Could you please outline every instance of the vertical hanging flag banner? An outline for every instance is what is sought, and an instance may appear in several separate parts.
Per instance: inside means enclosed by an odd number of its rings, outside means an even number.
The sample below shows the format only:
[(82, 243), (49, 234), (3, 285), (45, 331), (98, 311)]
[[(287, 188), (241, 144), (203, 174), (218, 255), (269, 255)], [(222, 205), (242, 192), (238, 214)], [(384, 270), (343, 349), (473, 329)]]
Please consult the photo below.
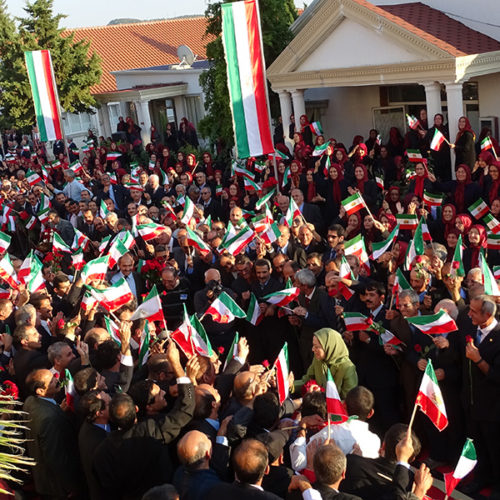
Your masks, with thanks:
[(247, 158), (251, 156), (258, 156), (274, 152), (269, 119), (269, 112), (267, 102), (266, 80), (261, 37), (259, 15), (255, 0), (244, 1), (222, 4), (222, 36), (227, 65), (228, 83), (236, 146), (239, 158)]
[(37, 123), (40, 135), (40, 139), (42, 142), (58, 140), (63, 138), (61, 119), (59, 111), (59, 101), (50, 52), (47, 50), (25, 51), (25, 60), (32, 92)]

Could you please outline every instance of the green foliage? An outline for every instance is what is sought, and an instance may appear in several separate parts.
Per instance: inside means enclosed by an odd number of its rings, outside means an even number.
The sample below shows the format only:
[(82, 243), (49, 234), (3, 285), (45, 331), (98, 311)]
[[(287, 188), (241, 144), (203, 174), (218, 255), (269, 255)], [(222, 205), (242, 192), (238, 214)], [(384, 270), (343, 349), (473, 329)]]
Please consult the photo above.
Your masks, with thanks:
[[(202, 136), (207, 137), (213, 142), (217, 142), (222, 145), (223, 155), (227, 156), (227, 151), (233, 147), (234, 141), (231, 113), (229, 103), (229, 94), (227, 86), (227, 76), (226, 65), (221, 37), (221, 3), (212, 3), (206, 10), (207, 25), (206, 36), (216, 38), (206, 44), (207, 58), (212, 62), (212, 66), (200, 76), (200, 83), (204, 91), (206, 115), (198, 124), (199, 131)], [(293, 0), (260, 0), (260, 13), (266, 65), (269, 66), (289, 43), (292, 37), (289, 27), (296, 18), (297, 14)], [(279, 100), (277, 95), (272, 92), (268, 86), (269, 91), (271, 114), (275, 117), (279, 115)]]
[(2, 114), (3, 126), (29, 127), (35, 123), (35, 118), (31, 92), (24, 59), (24, 51), (31, 50), (50, 49), (61, 107), (68, 112), (76, 112), (91, 111), (91, 106), (96, 106), (96, 102), (90, 92), (90, 87), (100, 82), (101, 73), (99, 57), (93, 52), (89, 55), (89, 44), (83, 41), (75, 42), (72, 34), (62, 36), (63, 29), (59, 27), (59, 23), (66, 16), (59, 14), (54, 16), (52, 8), (53, 0), (35, 0), (25, 6), (26, 17), (17, 19), (18, 26), (7, 12), (5, 0), (0, 0), (0, 89), (0, 105), (3, 109)]

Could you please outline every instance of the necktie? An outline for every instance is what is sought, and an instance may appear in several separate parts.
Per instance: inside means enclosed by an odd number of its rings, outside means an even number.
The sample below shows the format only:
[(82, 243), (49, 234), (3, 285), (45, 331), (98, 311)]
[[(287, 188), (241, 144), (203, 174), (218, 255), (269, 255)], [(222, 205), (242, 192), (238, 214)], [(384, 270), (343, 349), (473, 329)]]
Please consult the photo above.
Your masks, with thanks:
[(475, 337), (474, 344), (477, 348), (481, 342), (482, 338), (482, 332), (479, 327), (477, 330), (477, 332)]
[(308, 297), (305, 298), (305, 303), (306, 307), (309, 307), (311, 301), (312, 300)]

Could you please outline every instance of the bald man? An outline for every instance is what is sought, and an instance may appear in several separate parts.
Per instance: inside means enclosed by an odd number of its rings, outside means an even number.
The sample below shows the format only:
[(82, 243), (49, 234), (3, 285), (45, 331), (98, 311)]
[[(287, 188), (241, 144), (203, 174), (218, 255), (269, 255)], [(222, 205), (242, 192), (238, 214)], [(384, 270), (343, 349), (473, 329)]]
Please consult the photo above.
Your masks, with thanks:
[(51, 498), (66, 498), (70, 496), (77, 497), (82, 490), (78, 462), (79, 455), (76, 434), (68, 418), (53, 398), (59, 390), (58, 380), (53, 376), (52, 371), (45, 369), (40, 369), (32, 372), (26, 379), (26, 386), (29, 395), (23, 407), (24, 411), (28, 413), (26, 437), (28, 455), (36, 461), (33, 471), (36, 492), (44, 497)]
[(207, 494), (213, 487), (221, 482), (215, 471), (210, 468), (210, 461), (212, 453), (212, 444), (209, 438), (203, 432), (194, 430), (186, 433), (178, 443), (177, 448), (178, 458), (182, 465), (175, 473), (173, 482), (181, 498), (188, 498), (191, 500), (203, 500)]
[(142, 301), (142, 297), (146, 292), (145, 284), (141, 275), (134, 270), (135, 266), (134, 260), (130, 253), (125, 253), (118, 261), (118, 265), (119, 271), (111, 277), (110, 283), (114, 284), (122, 278), (124, 278), (129, 286), (132, 293), (140, 304)]

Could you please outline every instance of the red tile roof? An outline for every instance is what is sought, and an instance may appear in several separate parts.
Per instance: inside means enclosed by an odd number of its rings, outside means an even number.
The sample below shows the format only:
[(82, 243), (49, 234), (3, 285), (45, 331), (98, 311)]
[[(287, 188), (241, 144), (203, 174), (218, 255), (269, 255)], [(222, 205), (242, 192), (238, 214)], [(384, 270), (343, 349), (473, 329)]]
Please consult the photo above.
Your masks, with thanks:
[(193, 17), (147, 22), (73, 29), (65, 31), (63, 36), (73, 32), (75, 41), (83, 40), (90, 41), (90, 48), (96, 52), (101, 58), (102, 73), (101, 82), (92, 88), (92, 93), (97, 94), (117, 90), (115, 78), (110, 72), (115, 71), (179, 63), (176, 51), (179, 45), (188, 45), (200, 60), (206, 57), (205, 46), (209, 39), (205, 38), (206, 20), (204, 16)]
[(500, 50), (500, 42), (468, 27), (461, 23), (449, 17), (442, 12), (419, 2), (403, 4), (376, 6), (365, 0), (354, 0), (359, 4), (371, 10), (424, 39), (455, 57)]

